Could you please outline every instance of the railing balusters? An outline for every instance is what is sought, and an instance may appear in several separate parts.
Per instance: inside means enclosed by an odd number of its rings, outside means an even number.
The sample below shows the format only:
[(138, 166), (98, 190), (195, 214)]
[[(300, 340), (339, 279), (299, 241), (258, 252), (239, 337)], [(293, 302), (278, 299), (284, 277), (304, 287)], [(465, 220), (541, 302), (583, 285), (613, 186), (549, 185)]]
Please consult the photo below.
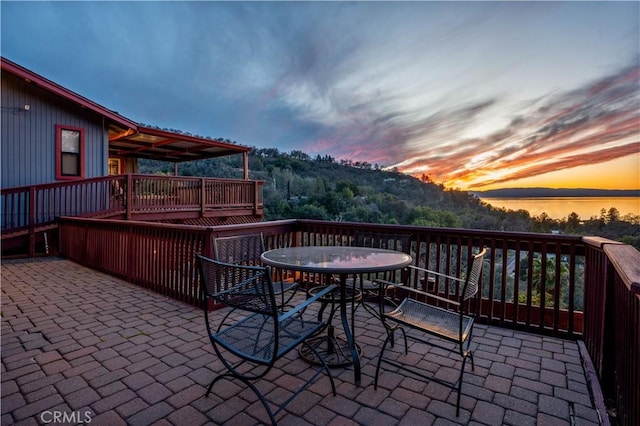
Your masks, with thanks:
[[(47, 227), (55, 224), (55, 218), (62, 216), (79, 216), (90, 217), (96, 215), (125, 214), (126, 219), (130, 220), (137, 216), (144, 219), (145, 215), (181, 214), (186, 211), (197, 212), (195, 217), (204, 217), (214, 211), (223, 213), (260, 216), (263, 208), (261, 192), (263, 182), (222, 179), (137, 175), (127, 174), (53, 183), (23, 187), (2, 189), (1, 196), (2, 207), (0, 220), (3, 234), (25, 233), (35, 238), (34, 234), (42, 227)], [(33, 243), (30, 252), (33, 256)]]
[(545, 325), (546, 307), (547, 285), (547, 243), (543, 241), (541, 251), (541, 260), (539, 284), (540, 289), (539, 292), (540, 297), (540, 301), (538, 309), (539, 313), (539, 321), (538, 325), (541, 330), (543, 330)]
[[(560, 315), (561, 293), (562, 285), (555, 285), (553, 292), (553, 328), (555, 333), (557, 333), (559, 328)], [(556, 282), (560, 281), (557, 279), (562, 279), (562, 261), (561, 248), (559, 244), (555, 244), (555, 274)]]
[(521, 250), (520, 241), (516, 240), (514, 247), (514, 270), (513, 277), (514, 275), (513, 286), (513, 301), (512, 326), (516, 326), (519, 320), (520, 316), (519, 290), (520, 286), (520, 272)]
[(506, 308), (507, 288), (509, 286), (508, 277), (508, 263), (509, 255), (508, 242), (505, 238), (502, 243), (501, 253), (502, 263), (501, 279), (500, 306), (500, 314), (499, 316), (500, 324), (504, 324), (506, 317), (505, 306)]
[[(487, 312), (488, 320), (492, 321), (494, 317), (494, 310), (495, 302), (494, 304), (495, 281), (495, 268), (489, 268), (489, 279), (488, 281), (489, 289), (487, 297), (489, 306), (489, 311)], [(492, 239), (491, 241), (489, 253), (490, 264), (494, 265), (496, 261), (496, 241)]]

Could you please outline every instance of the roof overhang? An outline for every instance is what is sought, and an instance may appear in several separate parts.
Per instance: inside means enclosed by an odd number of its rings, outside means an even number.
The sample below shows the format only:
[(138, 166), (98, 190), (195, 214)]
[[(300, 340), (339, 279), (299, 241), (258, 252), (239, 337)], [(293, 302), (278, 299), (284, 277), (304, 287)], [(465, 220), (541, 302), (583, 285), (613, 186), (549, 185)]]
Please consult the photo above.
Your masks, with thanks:
[(117, 125), (135, 129), (138, 124), (122, 116), (116, 112), (102, 106), (45, 78), (3, 57), (1, 59), (1, 69), (15, 75), (28, 83), (33, 84), (42, 88), (65, 99), (97, 113), (103, 116)]
[(163, 130), (151, 127), (143, 126), (121, 115), (59, 85), (1, 56), (1, 70), (11, 73), (29, 83), (37, 86), (104, 117), (108, 120), (109, 146), (109, 156), (144, 158), (174, 162), (180, 162), (245, 153), (249, 152), (251, 148), (219, 140), (194, 136), (187, 134)]
[(148, 127), (138, 126), (137, 131), (131, 130), (119, 133), (110, 130), (109, 141), (109, 152), (110, 156), (142, 158), (173, 162), (182, 162), (249, 152), (251, 148), (217, 140), (205, 138)]

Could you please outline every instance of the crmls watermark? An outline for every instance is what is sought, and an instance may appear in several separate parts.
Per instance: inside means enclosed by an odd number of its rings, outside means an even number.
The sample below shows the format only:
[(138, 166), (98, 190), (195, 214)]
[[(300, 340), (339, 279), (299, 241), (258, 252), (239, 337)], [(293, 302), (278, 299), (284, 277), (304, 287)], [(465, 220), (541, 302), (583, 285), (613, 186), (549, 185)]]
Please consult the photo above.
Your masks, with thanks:
[(68, 412), (64, 411), (47, 410), (40, 414), (40, 421), (44, 424), (77, 424), (90, 423), (94, 414), (89, 410)]

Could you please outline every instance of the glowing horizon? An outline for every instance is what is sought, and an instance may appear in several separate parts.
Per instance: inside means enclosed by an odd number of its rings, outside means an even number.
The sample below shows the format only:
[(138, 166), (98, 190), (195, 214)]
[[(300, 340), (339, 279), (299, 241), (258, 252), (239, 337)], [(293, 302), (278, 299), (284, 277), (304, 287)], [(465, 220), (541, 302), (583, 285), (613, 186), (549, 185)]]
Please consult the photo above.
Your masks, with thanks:
[[(507, 188), (536, 188), (540, 187), (556, 189), (594, 189), (617, 190), (640, 190), (640, 154), (634, 154), (624, 157), (597, 164), (580, 166), (570, 169), (546, 173), (535, 176), (512, 180), (499, 184), (472, 187), (465, 185), (465, 180), (457, 181), (435, 182), (441, 183), (447, 188), (471, 191), (482, 191)], [(414, 177), (421, 178), (422, 174), (415, 174)]]

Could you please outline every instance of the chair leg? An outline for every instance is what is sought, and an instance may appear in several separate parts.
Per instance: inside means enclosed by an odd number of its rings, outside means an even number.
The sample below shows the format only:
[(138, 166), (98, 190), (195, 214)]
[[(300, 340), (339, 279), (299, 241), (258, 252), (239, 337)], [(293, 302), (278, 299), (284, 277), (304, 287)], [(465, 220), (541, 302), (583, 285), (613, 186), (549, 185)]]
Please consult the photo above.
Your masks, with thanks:
[(282, 283), (282, 287), (280, 297), (281, 295), (281, 309), (283, 309), (284, 311), (285, 305), (285, 298), (284, 283), (285, 282), (281, 281)]
[(468, 357), (467, 356), (463, 356), (462, 364), (460, 374), (458, 381), (457, 392), (456, 414), (456, 416), (459, 416), (460, 406), (462, 385), (466, 362)]
[(209, 385), (205, 394), (206, 397), (208, 397), (213, 387), (213, 386), (218, 380), (220, 376), (218, 376), (214, 378)]
[[(207, 391), (205, 395), (207, 397), (210, 393), (214, 385), (219, 381), (226, 378), (230, 381), (234, 379), (240, 380), (242, 382), (249, 388), (251, 389), (258, 398), (264, 407), (270, 419), (273, 426), (276, 426), (277, 424), (275, 416), (268, 403), (264, 396), (260, 392), (254, 384), (246, 378), (229, 373), (225, 373), (217, 376), (213, 380), (208, 387)], [(334, 388), (334, 396), (335, 394), (335, 386)], [(333, 386), (333, 380), (332, 383)]]
[(388, 336), (390, 340), (390, 345), (392, 348), (395, 347), (395, 332), (398, 328), (402, 334), (403, 339), (404, 343), (404, 349), (405, 355), (408, 354), (408, 347), (407, 336), (405, 331), (402, 327), (392, 328), (388, 328), (385, 326), (386, 331)]
[(267, 401), (264, 397), (255, 386), (254, 384), (245, 379), (239, 378), (242, 381), (250, 388), (259, 399), (262, 404), (267, 412), (273, 426), (277, 426), (277, 424), (274, 413), (269, 406)]
[(337, 396), (335, 384), (332, 373), (331, 372), (328, 365), (324, 359), (318, 352), (316, 348), (312, 345), (309, 345), (306, 341), (302, 344), (306, 346), (313, 352), (317, 359), (321, 361), (323, 368), (326, 372), (330, 380), (332, 391), (333, 396)]
[(215, 377), (209, 385), (206, 392), (205, 396), (209, 395), (214, 385), (219, 381), (227, 377), (230, 381), (234, 378), (239, 378), (241, 381), (242, 379), (236, 376), (231, 373), (227, 372), (228, 373), (220, 374)]
[(378, 381), (380, 369), (384, 352), (388, 343), (390, 342), (391, 336), (389, 332), (388, 333), (379, 355), (378, 360), (376, 367), (374, 382), (374, 390), (377, 390)]
[(400, 328), (401, 331), (403, 336), (405, 349), (405, 354), (408, 354), (408, 347), (407, 336), (405, 330), (402, 328)]

